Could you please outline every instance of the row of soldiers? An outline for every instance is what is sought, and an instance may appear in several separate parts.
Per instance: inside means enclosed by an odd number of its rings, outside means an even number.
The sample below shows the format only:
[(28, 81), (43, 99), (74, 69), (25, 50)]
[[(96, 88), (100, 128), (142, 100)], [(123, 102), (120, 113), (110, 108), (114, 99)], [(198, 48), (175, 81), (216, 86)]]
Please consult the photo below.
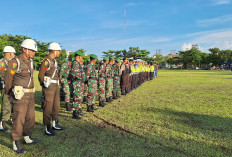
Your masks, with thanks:
[[(60, 78), (65, 99), (65, 106), (67, 111), (73, 111), (73, 118), (77, 119), (81, 119), (80, 115), (81, 116), (86, 116), (86, 114), (82, 112), (82, 104), (87, 101), (87, 112), (93, 112), (98, 109), (95, 105), (95, 101), (98, 93), (99, 93), (99, 106), (102, 107), (116, 99), (120, 97), (119, 92), (121, 88), (121, 94), (125, 95), (138, 87), (143, 83), (148, 80), (153, 80), (154, 76), (154, 72), (158, 70), (156, 65), (152, 64), (153, 63), (148, 64), (141, 60), (136, 60), (130, 59), (128, 63), (127, 58), (123, 58), (123, 62), (119, 58), (115, 59), (114, 57), (104, 57), (100, 65), (96, 69), (95, 64), (97, 60), (97, 55), (92, 54), (86, 65), (83, 65), (83, 53), (79, 51), (75, 51), (75, 58), (68, 62), (63, 63), (60, 69)], [(73, 102), (70, 107), (70, 96), (73, 92)]]
[[(89, 63), (83, 67), (83, 53), (79, 51), (75, 51), (75, 57), (71, 63), (69, 62), (62, 64), (60, 72), (58, 69), (58, 63), (56, 59), (60, 54), (61, 48), (59, 44), (53, 42), (48, 45), (49, 53), (42, 62), (38, 76), (39, 82), (42, 87), (42, 92), (44, 96), (43, 115), (43, 123), (45, 127), (45, 135), (52, 136), (56, 135), (55, 130), (65, 130), (66, 128), (59, 125), (58, 123), (60, 108), (60, 82), (62, 85), (65, 92), (66, 110), (73, 110), (73, 118), (78, 119), (87, 114), (82, 111), (83, 100), (85, 96), (84, 91), (86, 91), (87, 111), (89, 112), (93, 112), (98, 109), (95, 104), (98, 89), (99, 91), (99, 106), (105, 107), (106, 102), (110, 102), (114, 99), (119, 98), (119, 90), (122, 89), (122, 95), (125, 95), (140, 85), (147, 80), (153, 79), (154, 66), (149, 66), (139, 60), (135, 61), (129, 59), (129, 64), (126, 58), (124, 58), (122, 64), (120, 59), (104, 57), (102, 64), (97, 68), (95, 67), (98, 57), (94, 54), (91, 53)], [(18, 153), (25, 153), (26, 151), (22, 146), (20, 141), (22, 136), (25, 144), (39, 143), (41, 141), (31, 137), (35, 123), (35, 111), (34, 98), (35, 88), (33, 75), (34, 69), (33, 58), (38, 49), (37, 44), (33, 39), (26, 39), (21, 43), (22, 52), (19, 56), (15, 56), (15, 49), (9, 45), (4, 48), (4, 58), (0, 60), (0, 75), (2, 98), (0, 130), (5, 131), (9, 130), (5, 123), (10, 119), (12, 111), (12, 129), (11, 133), (13, 150)], [(70, 108), (70, 84), (73, 88), (73, 104)]]

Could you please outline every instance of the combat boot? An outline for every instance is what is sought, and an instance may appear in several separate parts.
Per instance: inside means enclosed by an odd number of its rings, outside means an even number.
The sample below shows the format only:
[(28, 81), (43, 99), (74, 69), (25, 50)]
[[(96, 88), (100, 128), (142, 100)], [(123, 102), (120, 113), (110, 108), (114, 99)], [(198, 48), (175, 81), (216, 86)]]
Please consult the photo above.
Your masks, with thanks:
[(66, 102), (65, 105), (66, 111), (71, 111), (72, 109), (69, 104), (69, 103)]
[(92, 110), (98, 110), (100, 108), (96, 108), (95, 105), (91, 105)]
[(82, 119), (79, 115), (76, 109), (75, 111), (74, 109), (73, 114), (73, 118), (78, 120), (81, 119)]
[(110, 99), (110, 97), (108, 97), (107, 99), (106, 97), (106, 102), (111, 102)]
[(3, 122), (2, 120), (0, 123), (0, 131), (7, 132), (9, 129), (5, 124), (4, 120)]
[(77, 113), (79, 114), (77, 115), (83, 116), (87, 116), (87, 114), (82, 112), (82, 111), (81, 107), (80, 109), (78, 109)]
[(103, 104), (103, 100), (100, 100), (99, 102), (99, 106), (102, 107), (106, 106)]
[(26, 151), (22, 146), (21, 147), (20, 140), (16, 141), (13, 141), (13, 149), (16, 153), (21, 154), (26, 153)]
[(87, 112), (95, 112), (92, 110), (92, 106), (91, 105), (87, 105)]
[(49, 125), (45, 125), (45, 134), (49, 136), (55, 136), (56, 134), (54, 130), (52, 128), (50, 124)]
[(58, 119), (54, 120), (53, 121), (53, 127), (51, 127), (55, 130), (65, 130), (66, 128), (58, 125)]
[(40, 141), (42, 140), (38, 140), (33, 138), (29, 136), (24, 136), (24, 143), (27, 144), (34, 144), (42, 142)]

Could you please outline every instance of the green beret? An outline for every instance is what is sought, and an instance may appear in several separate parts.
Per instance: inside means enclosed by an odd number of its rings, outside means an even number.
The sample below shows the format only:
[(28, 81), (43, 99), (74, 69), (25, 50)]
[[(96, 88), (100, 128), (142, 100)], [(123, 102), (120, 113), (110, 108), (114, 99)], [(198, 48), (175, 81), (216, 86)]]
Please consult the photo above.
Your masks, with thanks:
[(115, 60), (115, 58), (114, 57), (110, 57), (110, 60)]
[(119, 59), (115, 59), (116, 62), (121, 63), (121, 60)]
[(105, 61), (109, 61), (109, 58), (108, 57), (104, 57), (103, 60)]
[(95, 54), (91, 54), (90, 57), (94, 59), (97, 59), (97, 56)]
[(85, 55), (80, 51), (75, 51), (75, 53), (74, 51), (75, 55), (81, 56)]

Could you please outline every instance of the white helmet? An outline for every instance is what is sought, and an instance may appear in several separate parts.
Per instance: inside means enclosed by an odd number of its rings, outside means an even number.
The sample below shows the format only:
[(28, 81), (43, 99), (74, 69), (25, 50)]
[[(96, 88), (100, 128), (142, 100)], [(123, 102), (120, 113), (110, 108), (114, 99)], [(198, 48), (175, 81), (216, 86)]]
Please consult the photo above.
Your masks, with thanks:
[(32, 50), (37, 51), (37, 47), (38, 47), (36, 42), (34, 40), (30, 39), (26, 39), (22, 42), (21, 47)]
[(4, 53), (16, 53), (15, 49), (11, 46), (5, 46), (3, 50)]
[(57, 43), (53, 42), (49, 44), (48, 49), (51, 50), (60, 51), (61, 49), (60, 45)]

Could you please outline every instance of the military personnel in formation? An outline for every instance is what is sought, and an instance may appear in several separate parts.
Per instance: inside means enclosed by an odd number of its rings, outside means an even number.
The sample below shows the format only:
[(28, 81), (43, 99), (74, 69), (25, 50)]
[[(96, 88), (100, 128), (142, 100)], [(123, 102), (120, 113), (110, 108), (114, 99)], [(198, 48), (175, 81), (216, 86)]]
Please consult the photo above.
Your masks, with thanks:
[(133, 79), (134, 66), (133, 68), (133, 59), (130, 59), (129, 62), (129, 72), (130, 70), (129, 77), (129, 92), (133, 90), (132, 86), (133, 82), (132, 78)]
[(72, 109), (69, 104), (70, 102), (70, 87), (71, 81), (70, 74), (72, 62), (72, 60), (68, 61), (67, 61), (62, 64), (60, 70), (60, 77), (62, 89), (64, 93), (65, 99), (65, 103), (66, 111), (71, 111)]
[(150, 80), (153, 80), (154, 79), (154, 75), (153, 77), (154, 74), (154, 71), (155, 69), (153, 64), (151, 62), (150, 65)]
[(101, 65), (99, 67), (98, 76), (99, 76), (98, 80), (99, 88), (99, 106), (104, 107), (106, 105), (105, 101), (106, 97), (105, 99), (106, 93), (106, 66), (109, 62), (109, 58), (108, 57), (104, 57), (103, 59), (103, 63), (101, 63)]
[(121, 75), (122, 73), (121, 78), (121, 85), (122, 83), (121, 88), (121, 93), (122, 95), (126, 95), (129, 91), (128, 92), (129, 86), (129, 76), (130, 70), (129, 66), (127, 62), (127, 58), (123, 58), (123, 63), (121, 64), (120, 71)]
[[(45, 134), (50, 136), (54, 136), (56, 134), (54, 130), (64, 130), (65, 128), (61, 126), (58, 125), (58, 121), (60, 108), (60, 95), (59, 82), (58, 65), (57, 61), (55, 58), (59, 57), (61, 48), (59, 44), (54, 42), (49, 44), (48, 48), (49, 50), (49, 54), (43, 61), (40, 69), (38, 78), (44, 94), (44, 99), (45, 99), (44, 103), (43, 114), (43, 122), (45, 126)], [(52, 121), (52, 127), (51, 124), (51, 119)]]
[(32, 58), (34, 57), (37, 50), (37, 45), (35, 41), (31, 39), (25, 39), (21, 45), (23, 53), (9, 61), (7, 69), (4, 80), (5, 84), (5, 94), (10, 96), (10, 101), (13, 107), (13, 118), (12, 135), (11, 133), (13, 144), (13, 150), (19, 153), (25, 153), (26, 151), (21, 145), (20, 140), (23, 136), (25, 144), (39, 143), (40, 141), (32, 138), (31, 135), (34, 129), (35, 119), (34, 91), (35, 92), (33, 76), (33, 63)]
[(73, 111), (73, 118), (76, 119), (81, 119), (80, 115), (81, 116), (85, 116), (86, 114), (82, 112), (82, 104), (84, 96), (84, 83), (86, 79), (85, 78), (85, 72), (82, 65), (84, 63), (82, 62), (83, 56), (85, 54), (81, 53), (83, 52), (77, 51), (75, 53), (75, 59), (72, 63), (71, 70), (72, 82), (74, 90), (73, 93), (74, 98), (73, 105), (74, 110)]
[(90, 57), (90, 64), (87, 65), (86, 77), (87, 81), (88, 88), (87, 103), (87, 112), (95, 112), (93, 111), (99, 109), (95, 107), (95, 101), (97, 92), (98, 78), (98, 74), (96, 68), (93, 66), (96, 64), (97, 60), (97, 56), (95, 54), (91, 54)]
[(4, 56), (5, 57), (0, 60), (0, 88), (2, 96), (1, 114), (0, 121), (0, 131), (1, 131), (5, 132), (9, 130), (7, 126), (6, 127), (6, 123), (10, 118), (12, 106), (8, 98), (9, 97), (5, 92), (4, 88), (5, 88), (4, 78), (5, 74), (6, 71), (8, 66), (8, 62), (13, 58), (14, 58), (15, 54), (16, 53), (14, 48), (11, 46), (5, 46), (3, 50)]
[(106, 66), (106, 102), (111, 102), (113, 101), (112, 97), (113, 85), (113, 76), (114, 74), (112, 66), (114, 63), (114, 58), (112, 57), (110, 57), (109, 62)]
[(114, 74), (113, 75), (113, 93), (112, 91), (113, 95), (113, 99), (116, 99), (120, 97), (119, 95), (120, 85), (120, 77), (121, 73), (120, 72), (120, 68), (121, 60), (119, 59), (115, 59), (115, 62), (112, 66)]
[(134, 68), (134, 82), (135, 80), (134, 84), (134, 88), (137, 88), (138, 86), (138, 82), (139, 68), (138, 61), (135, 61)]

